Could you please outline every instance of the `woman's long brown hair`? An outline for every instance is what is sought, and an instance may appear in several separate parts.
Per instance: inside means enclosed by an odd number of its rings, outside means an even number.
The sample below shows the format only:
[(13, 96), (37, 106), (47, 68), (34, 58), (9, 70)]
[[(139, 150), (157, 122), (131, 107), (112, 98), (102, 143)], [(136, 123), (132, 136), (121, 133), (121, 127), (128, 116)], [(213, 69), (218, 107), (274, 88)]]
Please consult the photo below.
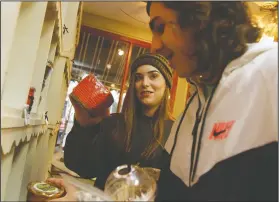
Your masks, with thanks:
[[(122, 109), (124, 116), (126, 127), (126, 138), (125, 142), (126, 146), (126, 150), (128, 153), (131, 149), (131, 139), (133, 132), (134, 127), (137, 122), (137, 114), (143, 114), (142, 105), (139, 101), (136, 96), (135, 87), (135, 74), (132, 74), (130, 78), (130, 84), (125, 97)], [(169, 100), (170, 90), (166, 85), (166, 89), (160, 105), (155, 113), (153, 117), (153, 131), (154, 137), (152, 141), (147, 145), (145, 149), (142, 153), (142, 157), (149, 158), (153, 152), (157, 147), (161, 145), (163, 139), (164, 125), (164, 121), (168, 119), (172, 119), (169, 113)]]

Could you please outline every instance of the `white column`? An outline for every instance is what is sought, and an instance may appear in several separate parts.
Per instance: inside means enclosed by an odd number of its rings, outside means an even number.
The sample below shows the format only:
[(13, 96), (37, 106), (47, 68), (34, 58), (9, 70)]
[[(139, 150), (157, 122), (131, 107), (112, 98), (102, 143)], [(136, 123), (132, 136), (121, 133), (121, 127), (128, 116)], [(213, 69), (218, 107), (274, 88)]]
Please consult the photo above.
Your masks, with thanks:
[(62, 57), (57, 57), (55, 60), (54, 65), (54, 69), (52, 75), (51, 80), (48, 91), (46, 103), (47, 104), (47, 108), (49, 120), (49, 124), (54, 125), (55, 125), (58, 120), (60, 120), (59, 114), (61, 109), (60, 108), (60, 101), (61, 91), (64, 73), (64, 69), (66, 64), (66, 58)]
[(35, 88), (36, 90), (34, 98), (34, 101), (32, 109), (32, 113), (36, 113), (40, 95), (41, 95), (42, 83), (44, 76), (45, 71), (49, 53), (54, 29), (55, 21), (55, 16), (51, 16), (52, 12), (50, 12), (46, 17), (43, 27), (38, 51), (37, 52), (37, 56), (35, 64), (31, 86)]
[(12, 166), (7, 185), (5, 194), (4, 201), (19, 201), (19, 196), (21, 191), (21, 187), (24, 171), (25, 163), (29, 145), (27, 142), (23, 142), (25, 143), (21, 143), (21, 145), (17, 146), (15, 149)]
[[(52, 76), (54, 70), (53, 69), (49, 76), (45, 82), (45, 86), (43, 90), (40, 94), (42, 98), (41, 102), (39, 105), (38, 103), (37, 112), (39, 114), (45, 113), (46, 109), (47, 96)], [(54, 64), (56, 49), (57, 51), (57, 42), (53, 42), (51, 45), (49, 52), (48, 60), (49, 60)]]
[(21, 189), (19, 199), (19, 201), (25, 201), (27, 197), (27, 186), (28, 184), (31, 180), (32, 172), (32, 168), (34, 165), (36, 163), (34, 158), (36, 153), (37, 153), (36, 149), (37, 143), (37, 137), (31, 137), (30, 141), (29, 142), (29, 146), (27, 155), (24, 169), (24, 173), (22, 181)]
[(12, 46), (16, 27), (20, 10), (21, 2), (1, 2), (1, 93), (2, 95), (3, 85), (5, 79), (8, 57), (10, 53)]
[(5, 154), (2, 153), (1, 156), (1, 201), (4, 201), (6, 190), (7, 185), (11, 170), (12, 166), (13, 159), (14, 153), (14, 148), (12, 148), (12, 149), (9, 153)]
[(73, 59), (74, 54), (75, 50), (75, 44), (77, 24), (78, 21), (77, 16), (80, 2), (61, 2), (62, 12), (62, 31), (63, 33), (63, 29), (64, 25), (68, 28), (68, 33), (66, 30), (64, 34), (62, 33), (61, 53), (64, 56), (66, 56), (70, 58), (70, 60)]
[(34, 67), (42, 29), (46, 10), (47, 2), (22, 2), (17, 24), (14, 38), (11, 51), (7, 59), (8, 64), (2, 93), (2, 97), (3, 103), (7, 106), (11, 106), (17, 109), (22, 109), (26, 102), (30, 86), (32, 79)]

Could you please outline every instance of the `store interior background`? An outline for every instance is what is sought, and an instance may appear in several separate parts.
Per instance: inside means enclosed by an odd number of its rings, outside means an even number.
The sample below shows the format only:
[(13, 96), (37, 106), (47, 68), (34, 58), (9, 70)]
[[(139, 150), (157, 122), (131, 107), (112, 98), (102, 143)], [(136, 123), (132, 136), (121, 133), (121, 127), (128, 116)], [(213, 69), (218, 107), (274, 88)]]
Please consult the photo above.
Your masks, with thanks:
[[(112, 114), (120, 111), (127, 87), (129, 78), (124, 78), (125, 65), (127, 62), (127, 54), (132, 43), (132, 50), (130, 62), (141, 54), (149, 51), (151, 39), (151, 34), (148, 26), (149, 18), (145, 11), (145, 2), (85, 2), (83, 12), (80, 39), (76, 52), (72, 72), (72, 79), (70, 83), (65, 104), (61, 125), (59, 132), (57, 144), (64, 146), (66, 136), (72, 128), (74, 116), (74, 110), (69, 100), (68, 95), (81, 79), (90, 73), (92, 73), (110, 89), (115, 101), (109, 110)], [(257, 4), (253, 3), (249, 4), (250, 8), (257, 16), (261, 26), (265, 26), (266, 32), (271, 36), (276, 36), (277, 15), (275, 13), (277, 9), (273, 11), (274, 4), (272, 4), (258, 2)], [(175, 77), (174, 81), (175, 85), (173, 90), (171, 110), (175, 118), (182, 110), (187, 99), (187, 83), (181, 79)], [(266, 40), (278, 40), (271, 37)], [(179, 100), (175, 98), (175, 94), (179, 95)], [(265, 6), (266, 9), (261, 9), (261, 6)], [(121, 102), (119, 102), (120, 98), (121, 93)], [(122, 86), (122, 82), (126, 83)]]
[[(76, 50), (71, 75), (71, 79), (68, 90), (57, 141), (57, 145), (64, 146), (66, 137), (73, 125), (74, 114), (74, 110), (70, 102), (68, 97), (72, 90), (78, 83), (82, 79), (92, 72), (110, 90), (114, 98), (114, 102), (110, 108), (110, 113), (120, 112), (129, 82), (129, 64), (139, 55), (149, 51), (151, 39), (151, 34), (148, 23), (149, 18), (145, 11), (145, 2), (85, 2), (83, 8), (82, 23), (79, 42), (78, 46)], [(175, 84), (170, 98), (172, 101), (172, 110), (174, 110), (174, 104), (178, 81), (180, 82), (181, 90), (180, 95), (184, 96), (181, 100), (180, 104), (176, 103), (176, 108), (174, 112), (175, 117), (183, 108), (183, 103), (185, 103), (187, 94), (187, 83), (175, 77), (174, 82)], [(131, 53), (129, 57), (129, 50)], [(125, 70), (127, 71), (125, 75)]]
[[(1, 201), (25, 201), (27, 194), (27, 184), (32, 181), (44, 180), (48, 177), (60, 172), (66, 172), (74, 176), (78, 176), (66, 168), (63, 162), (63, 148), (66, 137), (73, 125), (74, 110), (69, 100), (69, 95), (80, 80), (90, 73), (94, 73), (112, 92), (115, 98), (115, 102), (110, 109), (111, 113), (120, 112), (126, 90), (129, 85), (129, 64), (139, 55), (149, 51), (152, 37), (148, 24), (149, 18), (146, 12), (146, 2), (51, 2), (1, 2), (1, 150)], [(250, 2), (249, 7), (254, 17), (264, 30), (264, 36), (261, 40), (278, 41), (278, 2)], [(185, 79), (181, 79), (174, 74), (170, 98), (172, 116), (177, 117), (183, 109), (190, 94), (187, 90), (187, 83)]]

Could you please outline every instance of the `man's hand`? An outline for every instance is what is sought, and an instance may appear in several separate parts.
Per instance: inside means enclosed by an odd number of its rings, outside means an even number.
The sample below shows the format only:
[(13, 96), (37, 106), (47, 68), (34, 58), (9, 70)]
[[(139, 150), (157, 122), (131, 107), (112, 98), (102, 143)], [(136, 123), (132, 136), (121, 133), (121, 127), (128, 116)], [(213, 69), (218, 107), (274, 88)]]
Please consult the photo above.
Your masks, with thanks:
[(73, 201), (77, 201), (76, 197), (75, 196), (76, 191), (77, 191), (75, 187), (72, 185), (64, 181), (63, 179), (59, 178), (51, 178), (47, 179), (47, 181), (48, 182), (52, 184), (57, 186), (58, 187), (64, 187), (66, 192), (66, 195), (63, 197), (51, 200), (49, 201), (68, 201), (66, 202)]

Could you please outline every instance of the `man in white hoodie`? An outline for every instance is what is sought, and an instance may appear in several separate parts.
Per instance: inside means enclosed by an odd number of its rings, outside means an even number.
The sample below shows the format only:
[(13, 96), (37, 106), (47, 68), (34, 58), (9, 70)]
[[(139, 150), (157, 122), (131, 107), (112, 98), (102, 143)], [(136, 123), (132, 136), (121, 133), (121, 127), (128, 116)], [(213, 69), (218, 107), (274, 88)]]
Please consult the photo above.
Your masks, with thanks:
[(264, 201), (277, 200), (278, 184), (278, 123), (277, 118), (278, 106), (277, 91), (278, 81), (278, 43), (258, 40), (262, 32), (251, 22), (244, 2), (191, 2), (147, 2), (147, 11), (150, 17), (150, 27), (153, 33), (152, 46), (152, 51), (164, 55), (169, 61), (180, 77), (187, 79), (192, 92), (185, 109), (174, 125), (166, 146), (166, 151), (171, 155), (165, 169), (161, 173), (157, 200), (217, 200), (221, 201), (234, 200), (260, 200)]

